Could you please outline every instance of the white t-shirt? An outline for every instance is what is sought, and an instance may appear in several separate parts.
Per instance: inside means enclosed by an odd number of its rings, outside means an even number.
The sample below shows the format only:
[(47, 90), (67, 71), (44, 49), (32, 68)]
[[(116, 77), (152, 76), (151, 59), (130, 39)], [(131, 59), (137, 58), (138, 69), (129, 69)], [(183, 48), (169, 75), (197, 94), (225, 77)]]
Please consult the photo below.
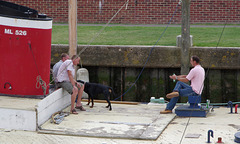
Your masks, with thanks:
[(71, 71), (74, 78), (75, 74), (75, 70), (72, 60), (66, 60), (60, 67), (58, 71), (58, 73), (57, 78), (58, 82), (68, 81), (70, 82), (68, 75), (68, 72), (66, 71)]

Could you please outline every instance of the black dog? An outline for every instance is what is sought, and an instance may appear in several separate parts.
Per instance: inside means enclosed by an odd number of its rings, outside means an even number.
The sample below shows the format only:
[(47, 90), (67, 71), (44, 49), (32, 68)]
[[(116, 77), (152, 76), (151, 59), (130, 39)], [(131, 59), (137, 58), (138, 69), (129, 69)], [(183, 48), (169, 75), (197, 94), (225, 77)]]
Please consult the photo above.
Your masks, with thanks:
[(100, 94), (104, 94), (104, 96), (107, 102), (108, 102), (108, 106), (107, 104), (106, 108), (110, 107), (109, 110), (112, 110), (111, 104), (109, 99), (110, 99), (111, 92), (114, 96), (115, 95), (113, 89), (111, 87), (100, 84), (94, 83), (85, 82), (81, 80), (77, 80), (77, 82), (79, 82), (85, 84), (84, 89), (84, 93), (85, 91), (88, 95), (88, 103), (87, 105), (91, 104), (90, 103), (90, 97), (92, 101), (92, 106), (89, 106), (92, 108), (94, 104), (93, 97), (96, 95)]

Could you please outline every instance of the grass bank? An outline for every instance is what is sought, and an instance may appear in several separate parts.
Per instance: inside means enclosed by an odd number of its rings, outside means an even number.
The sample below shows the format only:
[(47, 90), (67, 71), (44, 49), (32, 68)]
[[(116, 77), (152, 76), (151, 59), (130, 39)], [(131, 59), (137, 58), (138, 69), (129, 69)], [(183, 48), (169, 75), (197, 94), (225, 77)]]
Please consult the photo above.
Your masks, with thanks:
[[(161, 35), (165, 28), (166, 27), (152, 27), (134, 26), (136, 27), (130, 26), (109, 26), (111, 27), (106, 27), (104, 31), (95, 39), (90, 44), (92, 45), (154, 45)], [(193, 46), (210, 47), (216, 47), (221, 33), (223, 29), (223, 25), (222, 27), (191, 27), (190, 32), (193, 37)], [(220, 42), (219, 47), (240, 47), (240, 27), (226, 27), (223, 34)], [(96, 36), (103, 26), (78, 26), (77, 33), (78, 40), (78, 44), (83, 45), (89, 44), (89, 43)], [(53, 25), (52, 32), (52, 44), (68, 44), (68, 25)], [(168, 27), (166, 31), (160, 40), (157, 45), (166, 46), (176, 46), (176, 37), (181, 34), (181, 27)]]

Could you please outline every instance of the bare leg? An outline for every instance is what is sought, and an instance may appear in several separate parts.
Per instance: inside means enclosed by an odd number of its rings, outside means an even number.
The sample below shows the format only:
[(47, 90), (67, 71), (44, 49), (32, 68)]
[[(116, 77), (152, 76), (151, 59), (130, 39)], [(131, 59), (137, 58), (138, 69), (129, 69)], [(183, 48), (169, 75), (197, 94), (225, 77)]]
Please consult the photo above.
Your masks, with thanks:
[(81, 101), (84, 88), (85, 85), (84, 85), (82, 86), (81, 86), (80, 90), (78, 92), (78, 97), (76, 105), (77, 107), (82, 106)]
[(74, 108), (74, 105), (77, 93), (78, 90), (77, 87), (74, 86), (73, 88), (73, 92), (71, 96), (71, 109), (70, 111), (71, 113)]

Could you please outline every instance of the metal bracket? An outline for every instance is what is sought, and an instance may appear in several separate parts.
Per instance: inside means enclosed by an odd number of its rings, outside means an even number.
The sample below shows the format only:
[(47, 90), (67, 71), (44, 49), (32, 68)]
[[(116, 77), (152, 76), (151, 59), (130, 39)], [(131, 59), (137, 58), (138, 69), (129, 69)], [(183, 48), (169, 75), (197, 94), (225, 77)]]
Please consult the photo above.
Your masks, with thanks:
[(9, 87), (9, 88), (7, 89), (12, 90), (12, 87), (10, 83), (8, 82), (7, 81), (4, 85), (4, 89), (6, 89), (6, 86), (8, 83)]

